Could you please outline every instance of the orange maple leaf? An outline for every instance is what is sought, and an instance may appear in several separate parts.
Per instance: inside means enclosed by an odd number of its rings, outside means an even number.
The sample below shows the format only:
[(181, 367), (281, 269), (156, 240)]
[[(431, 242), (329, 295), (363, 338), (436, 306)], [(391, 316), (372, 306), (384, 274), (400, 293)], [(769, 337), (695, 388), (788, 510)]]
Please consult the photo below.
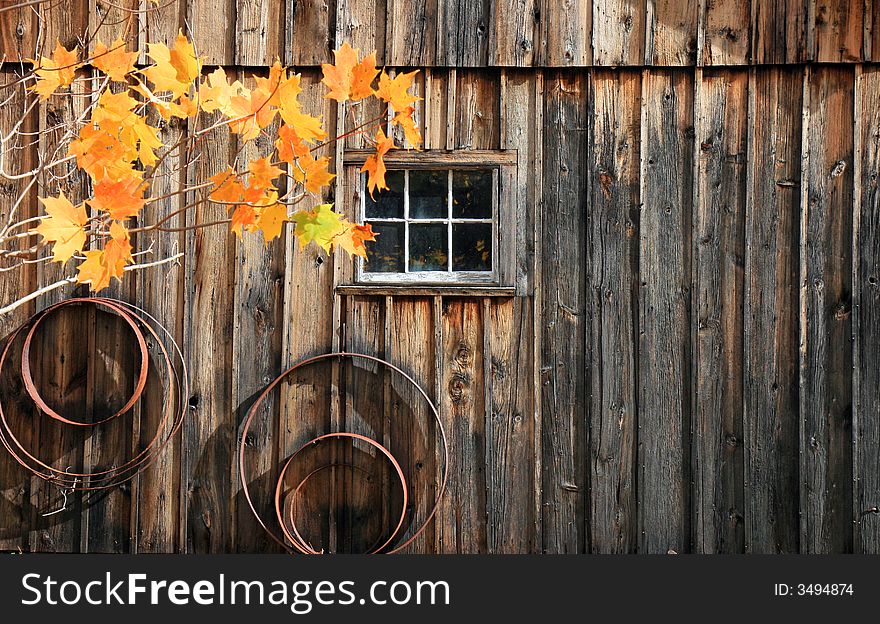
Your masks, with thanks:
[(202, 65), (201, 61), (196, 55), (193, 46), (180, 30), (172, 50), (162, 43), (149, 43), (147, 55), (157, 63), (143, 70), (143, 74), (151, 81), (157, 91), (170, 91), (175, 99), (184, 94), (200, 74)]
[(385, 190), (389, 190), (385, 178), (385, 174), (387, 170), (383, 159), (384, 155), (391, 149), (396, 147), (393, 142), (393, 139), (386, 136), (382, 129), (378, 129), (375, 137), (376, 145), (376, 152), (368, 157), (360, 172), (368, 172), (368, 188), (372, 197), (376, 189)]
[(48, 216), (42, 219), (35, 230), (46, 240), (53, 243), (53, 261), (63, 263), (70, 259), (74, 254), (81, 251), (86, 241), (86, 233), (84, 228), (88, 221), (84, 204), (74, 207), (62, 191), (57, 198), (39, 198), (44, 205)]
[(244, 193), (244, 188), (232, 168), (229, 167), (225, 170), (221, 171), (208, 179), (214, 184), (214, 188), (209, 196), (211, 200), (220, 203), (236, 203), (241, 201)]
[(42, 100), (48, 99), (59, 87), (71, 85), (75, 77), (75, 72), (78, 65), (76, 47), (69, 51), (56, 39), (56, 45), (51, 58), (41, 56), (39, 60), (27, 59), (37, 68), (34, 73), (37, 77), (37, 82), (30, 89), (38, 94)]
[(297, 160), (297, 166), (292, 169), (292, 173), (294, 177), (298, 182), (303, 183), (307, 191), (311, 193), (316, 194), (320, 192), (321, 187), (327, 185), (336, 175), (329, 172), (329, 157), (323, 157), (316, 159), (309, 153), (307, 153)]
[(353, 49), (347, 42), (334, 52), (335, 60), (335, 65), (327, 64), (322, 64), (323, 75), (322, 82), (330, 89), (324, 98), (335, 99), (339, 102), (343, 102), (347, 100), (357, 101), (373, 95), (371, 83), (379, 71), (376, 67), (375, 51), (358, 62), (359, 49)]
[(280, 159), (288, 163), (293, 164), (295, 158), (309, 154), (310, 150), (303, 140), (296, 132), (294, 128), (286, 124), (282, 124), (279, 129), (278, 134), (275, 144)]
[(96, 43), (91, 65), (107, 74), (112, 81), (121, 82), (126, 82), (126, 76), (135, 69), (135, 63), (138, 56), (138, 52), (126, 52), (124, 42), (121, 37), (117, 37), (109, 48), (98, 39)]
[(406, 73), (399, 73), (392, 79), (383, 70), (379, 80), (379, 84), (376, 94), (380, 99), (389, 103), (395, 112), (405, 111), (409, 106), (422, 99), (410, 93), (407, 90), (412, 86), (413, 80), (418, 70)]
[(376, 232), (373, 232), (371, 224), (362, 225), (350, 224), (345, 230), (334, 238), (334, 244), (338, 245), (349, 253), (355, 255), (365, 258), (367, 258), (365, 241), (375, 241)]
[(133, 176), (116, 181), (106, 178), (94, 185), (94, 197), (87, 202), (94, 209), (108, 213), (112, 219), (121, 220), (139, 215), (143, 208), (145, 203), (143, 196), (144, 189), (143, 184), (139, 176)]
[(420, 132), (416, 125), (413, 115), (415, 109), (410, 106), (396, 114), (391, 123), (400, 126), (404, 131), (407, 140), (410, 145), (416, 149), (421, 145), (422, 139)]
[(119, 280), (123, 277), (125, 266), (133, 262), (131, 245), (128, 232), (121, 223), (114, 221), (110, 228), (110, 237), (103, 250), (90, 250), (85, 252), (86, 259), (78, 266), (77, 282), (81, 284), (89, 283), (91, 290), (96, 292), (102, 290), (110, 285), (111, 277)]
[(273, 185), (273, 181), (279, 177), (283, 172), (283, 170), (273, 165), (268, 157), (252, 161), (248, 165), (248, 169), (250, 174), (249, 185), (263, 189), (273, 189), (278, 188)]

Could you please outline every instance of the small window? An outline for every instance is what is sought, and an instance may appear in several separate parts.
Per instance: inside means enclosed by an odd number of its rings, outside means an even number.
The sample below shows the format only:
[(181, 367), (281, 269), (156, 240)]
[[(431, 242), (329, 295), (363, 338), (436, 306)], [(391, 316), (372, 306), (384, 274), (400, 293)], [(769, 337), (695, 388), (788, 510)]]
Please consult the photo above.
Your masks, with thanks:
[(389, 190), (378, 192), (372, 198), (365, 188), (366, 176), (360, 177), (360, 221), (371, 224), (378, 240), (368, 245), (368, 259), (360, 264), (359, 277), (363, 282), (486, 283), (497, 282), (498, 264), (499, 168), (486, 166), (463, 169), (427, 168), (389, 170), (385, 176)]

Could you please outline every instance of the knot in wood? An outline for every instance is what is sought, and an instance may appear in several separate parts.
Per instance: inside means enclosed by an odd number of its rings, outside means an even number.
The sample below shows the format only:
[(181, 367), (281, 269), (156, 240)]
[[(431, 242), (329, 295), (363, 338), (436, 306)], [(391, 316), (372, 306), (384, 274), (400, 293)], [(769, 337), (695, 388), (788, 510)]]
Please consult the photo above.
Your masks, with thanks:
[(459, 403), (463, 401), (470, 386), (470, 379), (466, 374), (460, 373), (454, 373), (450, 379), (448, 386), (448, 391), (453, 403)]

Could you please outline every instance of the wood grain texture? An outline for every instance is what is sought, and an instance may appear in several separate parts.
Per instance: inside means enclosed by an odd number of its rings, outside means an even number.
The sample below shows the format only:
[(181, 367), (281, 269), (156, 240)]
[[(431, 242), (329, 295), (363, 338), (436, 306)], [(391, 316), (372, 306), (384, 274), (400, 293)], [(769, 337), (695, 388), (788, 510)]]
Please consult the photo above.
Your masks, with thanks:
[(195, 47), (197, 53), (206, 65), (231, 65), (235, 62), (236, 48), (236, 0), (187, 0), (186, 21), (190, 31), (189, 36), (196, 42)]
[(646, 18), (645, 65), (668, 66), (695, 65), (697, 56), (697, 40), (698, 0), (648, 0)]
[(362, 0), (336, 0), (337, 9), (335, 27), (336, 36), (334, 49), (346, 40), (353, 47), (367, 53), (375, 50), (377, 54), (377, 65), (384, 65), (386, 61), (385, 31), (386, 25), (386, 3), (366, 2)]
[(641, 83), (641, 72), (602, 70), (592, 74), (591, 87), (595, 110), (592, 118), (594, 146), (591, 152), (590, 187), (591, 191), (590, 254), (588, 283), (591, 314), (589, 331), (591, 396), (589, 420), (590, 434), (590, 553), (623, 553), (636, 551), (638, 525), (636, 509), (635, 459), (637, 424), (637, 359), (639, 248), (639, 194)]
[(471, 150), (476, 149), (498, 149), (500, 142), (500, 90), (499, 75), (495, 73), (488, 75), (484, 72), (472, 70), (458, 70), (456, 74), (456, 79), (454, 141), (455, 149)]
[(641, 65), (644, 59), (645, 29), (645, 11), (643, 5), (629, 0), (594, 0), (592, 4), (593, 11), (592, 22), (593, 63), (598, 66)]
[(436, 61), (438, 65), (452, 67), (482, 67), (488, 65), (489, 53), (489, 30), (492, 24), (491, 4), (489, 0), (438, 0), (437, 39)]
[(852, 547), (852, 309), (853, 157), (853, 72), (851, 68), (816, 68), (810, 72), (809, 102), (805, 103), (805, 118), (809, 119), (804, 142), (808, 147), (805, 164), (801, 232), (801, 340), (800, 363), (801, 459), (801, 553), (851, 552)]
[(586, 287), (583, 274), (578, 268), (587, 265), (586, 247), (588, 180), (582, 169), (574, 164), (586, 162), (588, 141), (588, 86), (584, 77), (558, 72), (545, 77), (542, 187), (544, 192), (540, 240), (542, 264), (541, 303), (541, 404), (543, 424), (542, 447), (542, 467), (543, 553), (580, 553), (586, 549), (585, 511), (586, 479), (587, 361), (585, 351), (587, 330)]
[(491, 5), (493, 19), (489, 34), (490, 65), (530, 67), (535, 59), (536, 47), (540, 42), (535, 40), (540, 37), (540, 0), (495, 0)]
[(730, 0), (722, 2), (715, 0), (700, 0), (700, 17), (698, 39), (699, 50), (697, 60), (700, 65), (746, 65), (750, 62), (751, 0)]
[(880, 69), (872, 67), (857, 73), (855, 119), (857, 149), (855, 155), (856, 220), (853, 252), (856, 256), (853, 287), (854, 307), (853, 327), (854, 343), (854, 462), (856, 483), (854, 509), (856, 528), (855, 551), (874, 554), (880, 552), (880, 448), (880, 369), (880, 254), (880, 160)]
[(759, 64), (786, 63), (796, 63), (805, 61), (810, 58), (807, 41), (807, 9), (808, 3), (801, 0), (767, 0), (752, 3), (752, 20), (751, 57), (753, 62)]
[(290, 0), (285, 6), (283, 17), (285, 27), (284, 34), (284, 53), (283, 58), (287, 64), (301, 66), (316, 65), (333, 62), (332, 50), (335, 46), (335, 36), (336, 0)]
[(748, 96), (748, 72), (741, 70), (705, 70), (697, 76), (696, 135), (699, 146), (697, 158), (697, 198), (694, 221), (695, 342), (693, 347), (695, 396), (692, 446), (694, 550), (701, 553), (738, 553), (744, 551), (743, 478), (743, 308)]
[(447, 489), (435, 519), (436, 553), (484, 553), (488, 551), (486, 525), (487, 501), (485, 398), (483, 312), (481, 300), (463, 299), (443, 300), (442, 306), (439, 351), (440, 373), (439, 406), (443, 423), (448, 437), (450, 462)]
[(592, 61), (592, 40), (591, 36), (593, 13), (592, 7), (588, 3), (577, 0), (541, 0), (541, 31), (542, 39), (537, 61), (540, 65), (553, 67), (590, 65)]
[(445, 0), (387, 0), (386, 17), (386, 41), (387, 61), (388, 65), (405, 67), (422, 66), (434, 66), (436, 61), (437, 43), (438, 36), (446, 36), (444, 32), (438, 30), (438, 17), (439, 7)]
[(690, 535), (689, 497), (690, 466), (687, 460), (692, 415), (691, 394), (691, 229), (693, 206), (693, 167), (694, 145), (692, 76), (686, 71), (657, 71), (646, 72), (643, 83), (641, 162), (640, 272), (641, 286), (639, 294), (639, 426), (638, 459), (640, 551), (651, 553), (681, 552), (689, 548)]
[(277, 0), (236, 0), (235, 9), (235, 44), (234, 58), (235, 64), (242, 66), (264, 66), (271, 65), (283, 56), (285, 37), (285, 2)]
[(864, 59), (863, 39), (865, 31), (864, 26), (864, 13), (865, 5), (862, 0), (815, 0), (813, 30), (812, 36), (815, 42), (814, 59), (819, 62), (856, 62)]
[(744, 354), (745, 370), (743, 423), (745, 448), (745, 550), (750, 553), (794, 553), (798, 551), (798, 471), (798, 309), (799, 255), (797, 251), (800, 221), (802, 72), (790, 69), (770, 68), (752, 72), (749, 88), (749, 164), (746, 212), (746, 277), (744, 301)]

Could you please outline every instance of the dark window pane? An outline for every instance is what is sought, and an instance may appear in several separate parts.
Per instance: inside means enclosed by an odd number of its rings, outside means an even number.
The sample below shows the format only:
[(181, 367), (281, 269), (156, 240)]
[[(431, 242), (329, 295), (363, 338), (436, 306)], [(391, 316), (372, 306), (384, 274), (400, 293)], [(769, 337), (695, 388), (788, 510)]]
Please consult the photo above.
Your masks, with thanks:
[(448, 198), (448, 171), (409, 171), (409, 182), (410, 218), (418, 219), (433, 218), (447, 218), (448, 214), (447, 202)]
[(468, 223), (466, 224), (453, 224), (453, 271), (491, 271), (492, 267), (491, 253), (492, 235), (492, 225), (481, 223)]
[(364, 271), (374, 273), (404, 272), (404, 223), (379, 223), (373, 222), (372, 226), (377, 238), (376, 242), (366, 242), (367, 258), (364, 264)]
[(491, 170), (483, 171), (453, 171), (453, 218), (492, 218), (492, 183), (493, 175)]
[(416, 272), (425, 271), (446, 271), (448, 267), (448, 254), (447, 241), (448, 233), (446, 224), (410, 224), (410, 271)]
[(365, 212), (367, 218), (403, 218), (404, 214), (403, 194), (404, 190), (404, 171), (387, 171), (385, 180), (390, 190), (376, 190), (373, 198), (365, 188)]

